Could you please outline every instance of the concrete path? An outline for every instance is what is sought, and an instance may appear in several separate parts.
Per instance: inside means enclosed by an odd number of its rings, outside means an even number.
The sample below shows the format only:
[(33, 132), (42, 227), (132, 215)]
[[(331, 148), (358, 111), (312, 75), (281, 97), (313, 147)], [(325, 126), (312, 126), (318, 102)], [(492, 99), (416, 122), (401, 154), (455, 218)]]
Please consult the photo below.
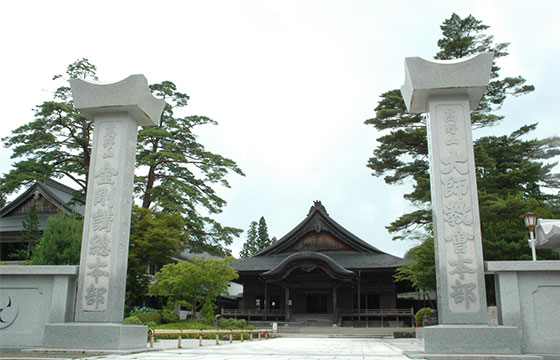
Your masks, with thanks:
[(305, 360), (318, 359), (322, 360), (331, 359), (341, 360), (346, 359), (352, 360), (365, 359), (371, 360), (376, 359), (387, 359), (404, 360), (409, 358), (403, 355), (403, 351), (421, 351), (423, 347), (422, 341), (415, 339), (396, 339), (388, 338), (384, 339), (358, 338), (276, 338), (257, 341), (252, 342), (246, 341), (242, 343), (238, 341), (233, 343), (225, 342), (215, 345), (215, 341), (205, 340), (204, 346), (200, 347), (196, 339), (182, 340), (183, 349), (177, 349), (177, 340), (164, 340), (156, 343), (156, 350), (141, 353), (121, 355), (110, 355), (88, 358), (92, 359), (154, 359), (173, 360), (178, 359), (225, 360), (258, 360), (263, 359), (280, 360)]

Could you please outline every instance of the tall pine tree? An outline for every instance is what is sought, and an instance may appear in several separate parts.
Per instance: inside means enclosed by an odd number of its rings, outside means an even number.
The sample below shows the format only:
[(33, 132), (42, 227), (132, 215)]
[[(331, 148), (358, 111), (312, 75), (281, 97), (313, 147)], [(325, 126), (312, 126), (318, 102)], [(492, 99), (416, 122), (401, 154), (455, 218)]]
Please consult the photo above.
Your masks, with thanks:
[[(486, 260), (513, 259), (526, 258), (530, 252), (526, 239), (527, 234), (519, 215), (531, 209), (551, 217), (559, 216), (554, 205), (558, 197), (550, 194), (558, 191), (558, 175), (551, 172), (555, 163), (547, 164), (543, 162), (558, 155), (560, 148), (559, 138), (524, 140), (537, 125), (525, 125), (508, 136), (494, 137), (483, 137), (475, 141), (476, 170), (478, 182), (484, 253)], [(377, 139), (378, 144), (367, 164), (375, 176), (383, 176), (386, 183), (396, 185), (406, 181), (412, 181), (413, 191), (403, 196), (418, 208), (402, 215), (386, 227), (394, 235), (393, 239), (411, 239), (423, 241), (432, 237), (429, 170), (426, 131), (426, 117), (421, 114), (409, 114), (399, 90), (394, 89), (383, 93), (377, 107), (375, 117), (365, 121), (384, 134)], [(507, 55), (508, 43), (495, 43), (493, 36), (484, 33), (489, 27), (470, 15), (464, 19), (453, 13), (440, 27), (443, 36), (437, 43), (440, 50), (433, 58), (443, 60), (457, 59), (491, 51), (495, 56), (489, 85), (477, 109), (471, 113), (472, 127), (478, 129), (497, 124), (505, 118), (496, 114), (509, 96), (519, 96), (535, 90), (521, 76), (501, 77), (497, 61)], [(414, 273), (416, 265), (425, 263), (425, 259), (420, 259), (430, 247), (425, 243), (409, 251), (406, 267), (400, 273), (402, 278)], [(408, 278), (429, 287), (434, 284), (425, 277), (420, 281), (412, 275)], [(539, 254), (548, 258), (555, 256), (549, 252), (544, 251)], [(498, 249), (507, 245), (507, 253), (501, 253)]]
[[(227, 247), (243, 230), (222, 225), (213, 217), (222, 211), (227, 203), (215, 191), (217, 186), (230, 187), (226, 177), (231, 173), (244, 175), (234, 161), (209, 151), (199, 142), (194, 132), (200, 126), (218, 124), (205, 116), (184, 116), (189, 96), (177, 90), (171, 81), (150, 85), (151, 93), (160, 98), (164, 98), (167, 104), (157, 126), (140, 129), (138, 136), (137, 167), (135, 182), (135, 195), (141, 202), (143, 208), (182, 214), (185, 220), (185, 226), (190, 234), (190, 244), (194, 251), (207, 251), (216, 255), (224, 255), (228, 253)], [(93, 129), (93, 123), (75, 109), (67, 80), (74, 78), (97, 80), (96, 67), (86, 59), (79, 59), (67, 67), (66, 74), (54, 76), (54, 80), (65, 81), (55, 90), (53, 99), (44, 102), (36, 107), (34, 120), (14, 130), (11, 136), (3, 138), (4, 146), (13, 150), (12, 158), (17, 160), (10, 171), (0, 179), (0, 200), (23, 187), (50, 177), (70, 179), (80, 188), (82, 194), (86, 193)]]

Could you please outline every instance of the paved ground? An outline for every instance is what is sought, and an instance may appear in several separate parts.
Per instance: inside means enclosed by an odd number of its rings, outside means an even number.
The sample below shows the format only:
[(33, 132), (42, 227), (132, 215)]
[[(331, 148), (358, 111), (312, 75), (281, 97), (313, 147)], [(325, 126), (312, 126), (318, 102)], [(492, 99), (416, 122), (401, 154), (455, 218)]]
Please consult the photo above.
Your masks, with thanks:
[(346, 359), (352, 360), (365, 359), (371, 360), (376, 359), (388, 359), (403, 360), (408, 358), (402, 355), (403, 351), (417, 351), (423, 349), (422, 340), (412, 339), (398, 339), (386, 338), (382, 339), (362, 338), (276, 338), (257, 341), (235, 342), (231, 344), (227, 342), (221, 342), (219, 346), (215, 345), (215, 341), (205, 341), (204, 346), (200, 347), (196, 339), (182, 341), (183, 349), (176, 349), (177, 340), (168, 340), (156, 342), (156, 348), (161, 350), (125, 355), (109, 355), (97, 357), (92, 357), (88, 359), (143, 359), (150, 360), (154, 359), (173, 360), (178, 359), (225, 360), (258, 360), (262, 359), (281, 360), (305, 360), (318, 359), (322, 360), (333, 359), (339, 360)]

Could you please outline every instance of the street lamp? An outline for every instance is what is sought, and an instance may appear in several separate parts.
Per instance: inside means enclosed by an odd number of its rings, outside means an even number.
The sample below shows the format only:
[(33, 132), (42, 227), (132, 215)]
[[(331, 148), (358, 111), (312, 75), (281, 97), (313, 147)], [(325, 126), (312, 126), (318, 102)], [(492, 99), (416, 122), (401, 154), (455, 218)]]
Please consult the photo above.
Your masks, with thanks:
[(537, 261), (535, 245), (536, 241), (534, 235), (534, 227), (535, 229), (537, 223), (537, 219), (540, 215), (532, 212), (528, 212), (525, 214), (520, 216), (520, 218), (523, 218), (526, 226), (529, 229), (530, 233), (530, 238), (529, 242), (531, 247), (532, 253), (533, 261)]

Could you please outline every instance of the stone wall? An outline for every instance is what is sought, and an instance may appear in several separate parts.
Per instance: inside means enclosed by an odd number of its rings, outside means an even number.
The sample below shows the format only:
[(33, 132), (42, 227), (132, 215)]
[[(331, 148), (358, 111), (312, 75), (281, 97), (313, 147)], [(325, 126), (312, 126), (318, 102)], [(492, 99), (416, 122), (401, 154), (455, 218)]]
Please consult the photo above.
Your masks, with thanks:
[(43, 347), (45, 328), (46, 324), (71, 322), (73, 318), (78, 270), (78, 266), (0, 266), (0, 349), (12, 348)]

